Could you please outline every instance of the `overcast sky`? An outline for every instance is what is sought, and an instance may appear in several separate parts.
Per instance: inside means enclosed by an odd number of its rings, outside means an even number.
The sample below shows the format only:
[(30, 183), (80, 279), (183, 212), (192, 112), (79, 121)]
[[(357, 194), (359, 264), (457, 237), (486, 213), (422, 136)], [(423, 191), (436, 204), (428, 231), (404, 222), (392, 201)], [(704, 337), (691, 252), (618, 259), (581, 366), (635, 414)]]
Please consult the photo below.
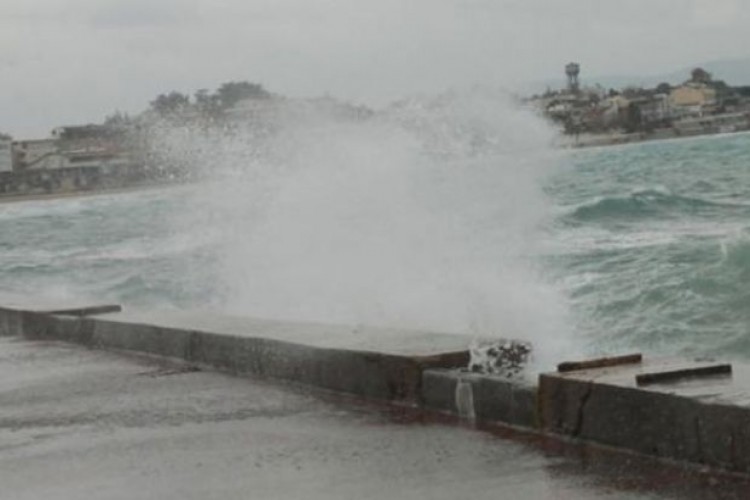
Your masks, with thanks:
[(191, 93), (198, 88), (213, 89), (226, 80), (258, 81), (274, 92), (296, 96), (331, 95), (376, 105), (404, 95), (478, 83), (512, 86), (520, 81), (549, 79), (561, 74), (565, 62), (580, 61), (584, 81), (587, 75), (666, 73), (704, 61), (750, 56), (750, 7), (747, 0), (33, 0), (0, 0), (0, 129), (19, 137), (43, 137), (56, 125), (95, 122), (117, 109), (133, 113), (144, 109), (156, 95), (173, 89)]

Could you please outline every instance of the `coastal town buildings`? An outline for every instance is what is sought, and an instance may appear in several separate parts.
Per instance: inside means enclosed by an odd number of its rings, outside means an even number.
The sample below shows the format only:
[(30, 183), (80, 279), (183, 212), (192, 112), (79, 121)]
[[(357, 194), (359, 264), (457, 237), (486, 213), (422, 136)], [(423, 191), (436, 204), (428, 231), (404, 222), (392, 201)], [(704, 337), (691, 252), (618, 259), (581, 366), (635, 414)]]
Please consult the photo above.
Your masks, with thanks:
[(35, 170), (46, 170), (93, 166), (98, 167), (124, 165), (131, 162), (130, 152), (124, 143), (122, 132), (103, 125), (85, 125), (60, 127), (54, 129), (50, 138), (41, 139), (12, 141), (11, 146), (12, 170), (20, 171)]
[(91, 166), (111, 168), (132, 163), (132, 154), (128, 147), (124, 130), (106, 125), (90, 125), (58, 127), (52, 131), (52, 137), (56, 142), (58, 150), (63, 159), (63, 166), (68, 167), (80, 167)]
[(565, 133), (574, 137), (577, 144), (579, 137), (598, 136), (592, 143), (611, 142), (626, 142), (651, 138), (663, 138), (750, 130), (750, 87), (731, 87), (721, 80), (715, 80), (710, 73), (698, 68), (692, 71), (688, 80), (675, 86), (665, 82), (654, 88), (629, 87), (620, 90), (610, 89), (607, 93), (600, 86), (590, 87), (583, 86), (579, 79), (580, 65), (571, 63), (564, 67), (568, 85), (563, 89), (532, 97), (528, 101), (550, 120), (560, 125)]
[(669, 96), (670, 104), (672, 108), (672, 113), (675, 118), (702, 116), (710, 107), (717, 105), (717, 91), (705, 83), (689, 81), (672, 90)]
[(13, 162), (13, 170), (21, 171), (34, 169), (37, 170), (46, 170), (63, 168), (64, 164), (64, 159), (60, 153), (57, 146), (57, 141), (53, 139), (36, 139), (32, 140), (23, 140), (12, 142)]
[(131, 134), (121, 127), (106, 125), (82, 125), (56, 128), (49, 137), (41, 139), (13, 140), (9, 137), (0, 134), (0, 196), (32, 196), (117, 188), (143, 183), (147, 176), (143, 163), (137, 160), (139, 151), (130, 140)]

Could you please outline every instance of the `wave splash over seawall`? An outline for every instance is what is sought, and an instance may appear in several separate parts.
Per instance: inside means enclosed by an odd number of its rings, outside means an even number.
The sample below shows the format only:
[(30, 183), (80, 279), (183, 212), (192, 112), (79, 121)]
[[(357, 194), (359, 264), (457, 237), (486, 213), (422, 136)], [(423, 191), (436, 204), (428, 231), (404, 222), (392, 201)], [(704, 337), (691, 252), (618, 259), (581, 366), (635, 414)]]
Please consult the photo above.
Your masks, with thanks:
[(595, 355), (639, 350), (649, 354), (717, 356), (750, 359), (750, 224), (750, 134), (555, 153), (547, 147), (551, 134), (547, 127), (494, 92), (468, 92), (411, 100), (372, 115), (353, 114), (324, 101), (284, 101), (274, 108), (259, 108), (227, 130), (168, 126), (153, 138), (176, 164), (186, 165), (196, 182), (166, 189), (55, 200), (0, 204), (0, 297), (21, 295), (41, 300), (112, 301), (131, 309), (201, 309), (247, 315), (463, 332), (471, 336), (497, 335), (533, 341), (537, 354), (550, 351), (558, 362), (574, 335), (574, 348)]
[(284, 103), (264, 112), (264, 123), (258, 123), (251, 113), (229, 133), (172, 131), (164, 138), (183, 162), (192, 164), (197, 176), (206, 179), (184, 204), (189, 208), (177, 216), (172, 225), (210, 234), (216, 246), (212, 270), (215, 306), (232, 313), (264, 317), (424, 329), (532, 340), (540, 354), (558, 352), (569, 340), (564, 296), (543, 279), (535, 264), (541, 228), (551, 213), (548, 199), (542, 191), (542, 180), (555, 168), (557, 156), (550, 147), (553, 132), (536, 117), (512, 104), (505, 95), (486, 90), (405, 101), (371, 117), (351, 116), (322, 101)]

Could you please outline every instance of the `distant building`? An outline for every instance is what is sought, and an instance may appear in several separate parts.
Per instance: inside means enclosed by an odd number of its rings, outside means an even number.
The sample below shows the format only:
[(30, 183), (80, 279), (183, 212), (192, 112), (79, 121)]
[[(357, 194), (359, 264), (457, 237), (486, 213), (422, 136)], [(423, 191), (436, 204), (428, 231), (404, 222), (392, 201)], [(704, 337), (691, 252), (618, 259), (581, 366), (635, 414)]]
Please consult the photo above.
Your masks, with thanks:
[(130, 163), (131, 159), (126, 144), (126, 133), (124, 129), (103, 125), (91, 125), (70, 126), (58, 127), (52, 131), (52, 137), (56, 141), (58, 150), (64, 158), (64, 167), (100, 167), (112, 165), (116, 166)]
[(12, 142), (12, 138), (4, 136), (0, 136), (0, 172), (5, 171), (11, 171), (13, 167)]
[(655, 124), (662, 123), (671, 119), (672, 117), (672, 108), (669, 96), (665, 94), (656, 94), (638, 103), (641, 120), (643, 124)]
[(52, 138), (57, 141), (61, 151), (78, 150), (97, 150), (118, 151), (122, 149), (124, 139), (125, 131), (120, 128), (111, 127), (106, 125), (84, 125), (80, 126), (67, 126), (55, 128), (52, 132)]
[(602, 124), (606, 127), (613, 127), (622, 124), (627, 118), (631, 101), (621, 94), (618, 94), (607, 97), (601, 101), (599, 105), (602, 109)]
[(717, 97), (715, 89), (703, 83), (698, 83), (690, 81), (672, 90), (669, 96), (670, 104), (675, 115), (683, 117), (688, 116), (701, 116), (706, 108), (717, 105)]
[(579, 98), (577, 95), (570, 93), (561, 93), (547, 100), (546, 111), (548, 115), (554, 118), (564, 118), (570, 115), (579, 105)]
[(51, 139), (23, 140), (13, 142), (12, 146), (13, 164), (15, 170), (46, 170), (73, 167), (104, 167), (125, 165), (132, 163), (132, 152), (127, 148), (123, 130), (101, 125), (59, 127), (53, 130)]
[(536, 95), (525, 101), (564, 129), (567, 134), (601, 134), (618, 130), (641, 138), (660, 138), (750, 130), (750, 87), (732, 87), (722, 80), (714, 80), (711, 74), (700, 68), (693, 69), (690, 79), (677, 86), (664, 82), (652, 88), (630, 86), (619, 90), (611, 89), (606, 93), (602, 87), (582, 88), (579, 82), (580, 65), (571, 63), (565, 67), (568, 80), (567, 88), (556, 90), (548, 89), (544, 94)]
[(61, 168), (66, 164), (58, 149), (56, 140), (52, 139), (41, 139), (39, 140), (27, 140), (15, 141), (12, 143), (13, 165), (13, 170), (28, 170), (33, 169), (40, 170)]

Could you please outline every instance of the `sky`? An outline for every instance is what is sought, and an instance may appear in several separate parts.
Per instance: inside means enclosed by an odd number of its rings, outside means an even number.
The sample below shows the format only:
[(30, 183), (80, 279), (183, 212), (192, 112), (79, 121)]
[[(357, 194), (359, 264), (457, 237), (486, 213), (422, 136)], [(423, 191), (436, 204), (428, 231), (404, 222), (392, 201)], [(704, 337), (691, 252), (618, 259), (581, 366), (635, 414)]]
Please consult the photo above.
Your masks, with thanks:
[(563, 66), (572, 60), (581, 63), (584, 83), (588, 75), (663, 74), (704, 61), (750, 57), (750, 6), (746, 0), (29, 0), (0, 0), (0, 130), (22, 138), (46, 137), (54, 126), (98, 122), (116, 110), (138, 114), (160, 93), (176, 90), (190, 94), (201, 88), (214, 89), (225, 81), (246, 80), (260, 83), (273, 92), (294, 97), (328, 95), (375, 106), (405, 96), (479, 84), (517, 88), (521, 82), (563, 78)]

